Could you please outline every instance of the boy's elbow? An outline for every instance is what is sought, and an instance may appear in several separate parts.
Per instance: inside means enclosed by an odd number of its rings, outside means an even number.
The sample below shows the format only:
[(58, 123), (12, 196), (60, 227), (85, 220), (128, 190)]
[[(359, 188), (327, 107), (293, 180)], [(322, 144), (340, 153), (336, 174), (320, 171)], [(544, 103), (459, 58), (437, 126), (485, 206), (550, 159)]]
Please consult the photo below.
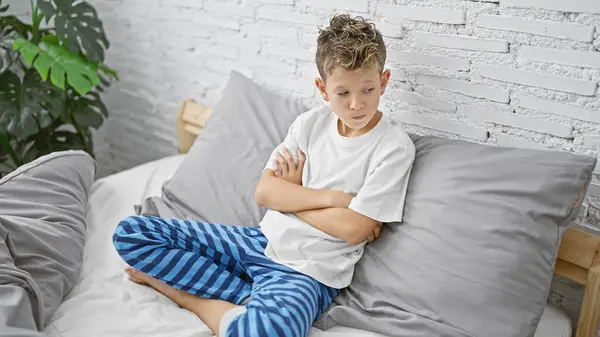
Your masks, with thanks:
[(348, 226), (348, 232), (347, 230), (345, 241), (351, 245), (357, 245), (362, 243), (367, 239), (368, 235), (361, 226), (357, 225), (353, 225), (355, 226)]
[(366, 237), (362, 238), (364, 237), (357, 235), (352, 235), (354, 236), (350, 236), (346, 241), (348, 244), (353, 245), (358, 245), (366, 241)]
[(267, 202), (267, 198), (264, 187), (259, 183), (256, 188), (255, 191), (255, 196), (254, 194), (256, 204), (261, 207), (265, 207), (265, 205)]
[(259, 181), (255, 189), (255, 191), (254, 195), (256, 204), (261, 207), (265, 207), (266, 209), (268, 202), (268, 189), (269, 181), (268, 181), (271, 177), (269, 173), (265, 173), (265, 174)]
[(347, 242), (352, 245), (357, 245), (367, 241), (369, 237), (373, 232), (374, 228), (379, 224), (377, 221), (361, 216), (360, 219), (356, 219), (357, 221), (353, 222), (354, 226), (349, 226), (349, 230), (347, 234)]

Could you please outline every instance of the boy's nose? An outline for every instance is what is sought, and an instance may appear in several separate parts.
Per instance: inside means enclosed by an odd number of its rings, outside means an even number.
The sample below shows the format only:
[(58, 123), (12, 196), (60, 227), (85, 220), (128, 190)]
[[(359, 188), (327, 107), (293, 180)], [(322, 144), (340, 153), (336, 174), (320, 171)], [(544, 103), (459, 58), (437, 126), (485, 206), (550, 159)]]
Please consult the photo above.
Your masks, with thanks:
[(364, 106), (364, 104), (359, 99), (355, 98), (353, 98), (350, 105), (350, 109), (353, 110), (359, 110), (363, 108)]

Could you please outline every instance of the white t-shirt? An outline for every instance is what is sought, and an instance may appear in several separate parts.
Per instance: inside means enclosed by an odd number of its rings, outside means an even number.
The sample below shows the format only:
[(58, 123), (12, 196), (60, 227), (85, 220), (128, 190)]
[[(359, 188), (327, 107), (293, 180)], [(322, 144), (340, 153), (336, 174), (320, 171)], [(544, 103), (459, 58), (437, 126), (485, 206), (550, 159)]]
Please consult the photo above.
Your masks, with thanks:
[[(403, 128), (384, 116), (372, 130), (358, 137), (346, 137), (339, 134), (337, 126), (339, 120), (328, 104), (301, 114), (290, 127), (286, 138), (273, 152), (265, 168), (274, 170), (273, 161), (277, 152), (282, 152), (284, 146), (288, 148), (297, 162), (297, 151), (298, 146), (307, 156), (303, 171), (302, 183), (305, 188), (339, 190), (356, 195), (349, 206), (350, 209), (380, 222), (401, 222), (407, 185), (415, 154), (414, 144)], [(352, 279), (356, 262), (361, 258), (366, 241), (358, 245), (352, 245), (315, 228), (292, 213), (284, 213), (269, 209), (260, 224), (260, 228), (269, 241), (265, 251), (266, 256), (276, 262), (307, 275), (328, 286), (340, 289), (349, 285)]]

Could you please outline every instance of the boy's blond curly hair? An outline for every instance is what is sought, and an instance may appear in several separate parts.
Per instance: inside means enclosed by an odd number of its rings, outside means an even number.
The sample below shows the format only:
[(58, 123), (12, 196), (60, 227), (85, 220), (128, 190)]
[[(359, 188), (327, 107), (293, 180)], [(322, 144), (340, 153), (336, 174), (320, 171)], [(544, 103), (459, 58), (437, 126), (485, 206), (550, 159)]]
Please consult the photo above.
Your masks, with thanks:
[(337, 66), (347, 70), (354, 70), (371, 67), (377, 65), (380, 71), (383, 71), (384, 66), (386, 59), (386, 48), (382, 36), (373, 23), (359, 16), (354, 18), (347, 14), (339, 14), (331, 17), (329, 27), (320, 30), (317, 45), (316, 61), (318, 70), (323, 81)]

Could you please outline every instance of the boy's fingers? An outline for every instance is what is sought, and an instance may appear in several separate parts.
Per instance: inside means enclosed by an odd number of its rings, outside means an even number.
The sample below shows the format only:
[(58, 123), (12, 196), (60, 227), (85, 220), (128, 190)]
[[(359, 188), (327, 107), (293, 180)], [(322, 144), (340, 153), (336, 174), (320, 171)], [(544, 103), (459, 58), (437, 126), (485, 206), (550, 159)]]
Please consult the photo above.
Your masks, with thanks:
[(282, 174), (286, 174), (288, 171), (288, 167), (286, 159), (279, 153), (277, 153), (277, 159), (279, 162), (279, 166), (280, 164)]
[(378, 224), (378, 227), (377, 225), (374, 231), (375, 237), (376, 238), (378, 238), (381, 234), (381, 228)]
[(303, 171), (304, 165), (305, 165), (306, 157), (304, 153), (298, 148), (297, 153), (298, 151), (298, 172), (300, 175)]
[(377, 238), (381, 236), (382, 231), (383, 227), (383, 223), (380, 223), (377, 227), (377, 236), (376, 236)]
[(284, 149), (283, 149), (285, 157), (287, 161), (288, 167), (290, 174), (294, 175), (296, 170), (296, 166), (294, 160), (294, 159), (289, 151), (285, 146)]
[(297, 150), (298, 152), (299, 162), (299, 166), (302, 167), (305, 162), (306, 158), (306, 157), (303, 151), (299, 149)]
[(373, 242), (375, 240), (374, 233), (372, 233), (368, 236), (367, 240), (370, 242)]
[(287, 147), (284, 147), (283, 150), (285, 158), (288, 162), (293, 162), (293, 158)]

